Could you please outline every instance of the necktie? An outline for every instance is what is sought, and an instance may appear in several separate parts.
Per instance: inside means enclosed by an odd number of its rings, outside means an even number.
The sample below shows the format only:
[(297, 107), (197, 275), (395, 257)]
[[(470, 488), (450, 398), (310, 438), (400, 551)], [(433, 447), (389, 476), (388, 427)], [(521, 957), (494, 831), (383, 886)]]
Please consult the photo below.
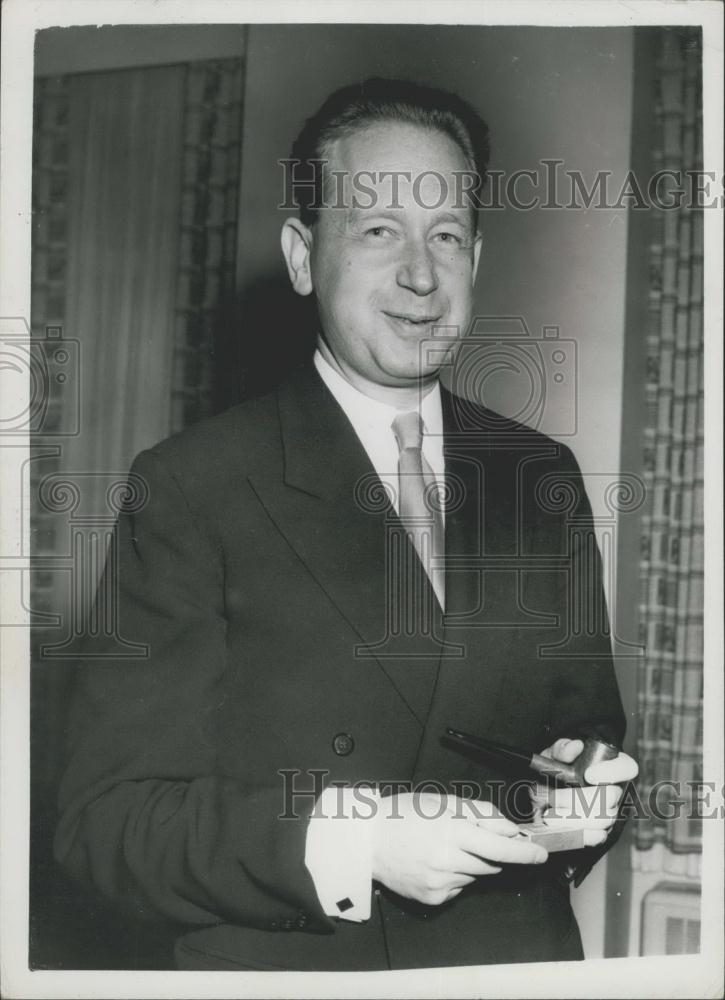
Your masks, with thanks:
[(439, 601), (443, 608), (443, 568), (434, 569), (434, 558), (442, 559), (444, 552), (444, 535), (442, 514), (437, 503), (438, 492), (435, 476), (422, 454), (423, 423), (418, 411), (397, 414), (392, 426), (399, 448), (398, 478), (399, 488), (399, 516), (412, 542)]

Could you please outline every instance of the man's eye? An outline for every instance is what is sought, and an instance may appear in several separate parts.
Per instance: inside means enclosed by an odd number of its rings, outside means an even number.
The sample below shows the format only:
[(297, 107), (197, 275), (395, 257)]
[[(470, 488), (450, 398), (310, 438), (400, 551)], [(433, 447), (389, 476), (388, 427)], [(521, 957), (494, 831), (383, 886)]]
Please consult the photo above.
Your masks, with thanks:
[(434, 239), (435, 239), (446, 244), (452, 244), (459, 245), (463, 242), (460, 236), (446, 232), (435, 234)]
[(391, 231), (386, 227), (382, 226), (370, 227), (366, 232), (366, 235), (371, 236), (374, 238), (379, 239), (385, 238), (391, 234)]

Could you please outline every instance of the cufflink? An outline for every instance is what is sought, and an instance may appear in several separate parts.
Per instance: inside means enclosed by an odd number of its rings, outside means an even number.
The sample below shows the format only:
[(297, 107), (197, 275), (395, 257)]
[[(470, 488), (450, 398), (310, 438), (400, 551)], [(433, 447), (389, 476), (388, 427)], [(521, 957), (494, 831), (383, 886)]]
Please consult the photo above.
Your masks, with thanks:
[(347, 896), (343, 899), (337, 901), (336, 906), (340, 912), (345, 912), (353, 907), (354, 904), (352, 902)]

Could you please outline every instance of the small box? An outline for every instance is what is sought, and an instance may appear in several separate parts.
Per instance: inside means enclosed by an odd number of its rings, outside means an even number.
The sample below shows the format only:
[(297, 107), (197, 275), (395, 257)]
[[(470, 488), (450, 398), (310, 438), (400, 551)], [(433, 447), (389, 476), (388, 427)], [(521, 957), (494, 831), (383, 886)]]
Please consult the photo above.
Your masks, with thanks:
[(579, 849), (585, 846), (583, 829), (566, 830), (549, 827), (544, 824), (520, 824), (519, 829), (519, 835), (527, 838), (533, 843), (544, 847), (549, 853)]

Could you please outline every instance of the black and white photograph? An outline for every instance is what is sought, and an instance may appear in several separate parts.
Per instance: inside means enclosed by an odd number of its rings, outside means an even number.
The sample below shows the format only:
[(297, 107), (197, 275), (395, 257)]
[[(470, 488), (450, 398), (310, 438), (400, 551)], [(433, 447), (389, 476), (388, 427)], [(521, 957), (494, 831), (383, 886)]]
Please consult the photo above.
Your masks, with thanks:
[(722, 246), (722, 5), (712, 2), (277, 3), (169, 0), (3, 3), (0, 354), (2, 745), (2, 995), (6, 997), (723, 997)]

